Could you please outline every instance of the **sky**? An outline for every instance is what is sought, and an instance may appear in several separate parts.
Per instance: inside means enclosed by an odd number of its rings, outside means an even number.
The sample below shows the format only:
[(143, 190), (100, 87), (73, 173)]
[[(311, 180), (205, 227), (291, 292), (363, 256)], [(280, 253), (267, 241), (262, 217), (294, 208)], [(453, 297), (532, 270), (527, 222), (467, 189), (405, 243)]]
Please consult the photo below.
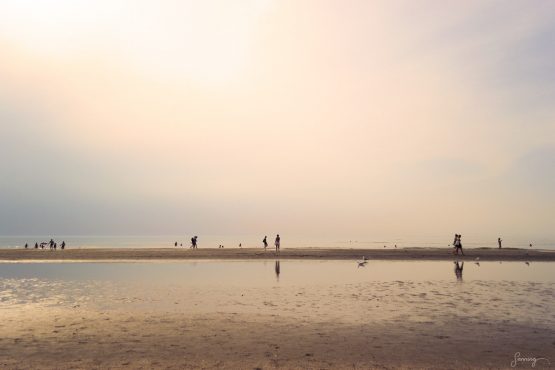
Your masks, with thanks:
[(453, 234), (555, 238), (555, 3), (551, 1), (407, 1), (249, 0), (239, 1), (45, 0), (0, 0), (0, 235), (59, 234), (71, 235), (258, 234), (352, 237)]

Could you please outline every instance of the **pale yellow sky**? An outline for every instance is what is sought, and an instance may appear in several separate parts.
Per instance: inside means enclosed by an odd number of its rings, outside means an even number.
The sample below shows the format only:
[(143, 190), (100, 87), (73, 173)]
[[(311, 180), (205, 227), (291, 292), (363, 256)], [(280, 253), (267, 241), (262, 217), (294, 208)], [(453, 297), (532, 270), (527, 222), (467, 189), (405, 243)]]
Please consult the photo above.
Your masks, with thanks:
[(267, 229), (306, 235), (394, 235), (462, 232), (466, 234), (508, 233), (553, 237), (555, 134), (553, 99), (555, 91), (553, 3), (547, 2), (444, 2), (294, 1), (19, 1), (4, 0), (0, 4), (0, 167), (4, 175), (0, 183), (0, 233), (178, 233), (189, 229), (215, 233), (264, 233)]

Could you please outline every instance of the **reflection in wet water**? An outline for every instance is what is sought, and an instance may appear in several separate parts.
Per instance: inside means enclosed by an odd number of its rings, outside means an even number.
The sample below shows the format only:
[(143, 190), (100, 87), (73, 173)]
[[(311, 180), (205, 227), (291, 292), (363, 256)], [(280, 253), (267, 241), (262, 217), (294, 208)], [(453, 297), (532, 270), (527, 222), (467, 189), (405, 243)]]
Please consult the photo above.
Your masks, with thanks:
[(459, 261), (456, 261), (454, 262), (455, 266), (455, 274), (458, 281), (462, 282), (463, 276), (464, 260), (459, 266)]
[(277, 260), (275, 262), (275, 269), (276, 279), (279, 283), (280, 269), (280, 262), (281, 261)]
[(141, 310), (189, 313), (219, 312), (288, 315), (354, 322), (361, 320), (409, 320), (427, 322), (463, 317), (479, 320), (489, 318), (522, 321), (533, 320), (555, 327), (555, 277), (551, 263), (534, 263), (532, 267), (521, 263), (485, 263), (479, 268), (468, 264), (463, 285), (454, 282), (462, 281), (463, 263), (454, 263), (456, 281), (453, 277), (452, 262), (444, 261), (423, 262), (369, 261), (364, 268), (359, 268), (351, 261), (299, 261), (285, 260), (287, 274), (281, 275), (281, 261), (277, 260), (273, 264), (265, 261), (207, 261), (156, 263), (24, 263), (0, 264), (0, 310), (44, 309), (54, 307), (75, 310)]

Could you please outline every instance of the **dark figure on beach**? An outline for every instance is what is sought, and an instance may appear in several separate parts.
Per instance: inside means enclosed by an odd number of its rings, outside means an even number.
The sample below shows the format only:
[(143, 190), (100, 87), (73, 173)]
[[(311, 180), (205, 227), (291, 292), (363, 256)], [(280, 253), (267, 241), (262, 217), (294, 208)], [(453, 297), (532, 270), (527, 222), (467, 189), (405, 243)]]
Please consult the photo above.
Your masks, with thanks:
[(65, 241), (62, 241), (61, 245), (61, 249), (64, 250), (66, 245)]
[(178, 242), (176, 241), (174, 244), (175, 248), (176, 247), (178, 246)]
[(277, 260), (275, 262), (275, 272), (277, 280), (278, 281), (279, 281), (280, 269), (280, 262), (281, 261)]
[(24, 247), (26, 249), (28, 249), (28, 243), (26, 243)]
[(197, 241), (198, 237), (196, 236), (194, 236), (191, 240), (191, 245), (192, 243), (191, 247), (194, 249), (197, 249)]
[(498, 238), (498, 246), (500, 250), (502, 247), (502, 239), (500, 238)]
[(239, 248), (242, 248), (242, 243), (240, 243), (239, 246)]
[(267, 240), (267, 236), (265, 236), (262, 242), (263, 242), (264, 247), (265, 251), (268, 245)]
[(454, 254), (458, 255), (459, 249), (461, 253), (464, 257), (464, 253), (462, 247), (461, 239), (461, 235), (460, 234), (456, 234), (455, 236), (454, 245)]
[(38, 249), (38, 244), (36, 241), (34, 248), (37, 249)]
[(461, 262), (460, 266), (458, 261), (456, 261), (455, 263), (454, 261), (455, 267), (455, 274), (458, 281), (462, 281), (462, 276), (463, 272), (464, 262)]
[(529, 245), (530, 249), (532, 247), (532, 243), (530, 243)]
[(54, 241), (52, 238), (49, 242), (50, 250), (53, 250), (54, 246)]
[(57, 248), (57, 243), (54, 243), (54, 250), (58, 249)]
[(277, 252), (279, 252), (280, 248), (280, 237), (278, 233), (275, 240), (276, 253)]

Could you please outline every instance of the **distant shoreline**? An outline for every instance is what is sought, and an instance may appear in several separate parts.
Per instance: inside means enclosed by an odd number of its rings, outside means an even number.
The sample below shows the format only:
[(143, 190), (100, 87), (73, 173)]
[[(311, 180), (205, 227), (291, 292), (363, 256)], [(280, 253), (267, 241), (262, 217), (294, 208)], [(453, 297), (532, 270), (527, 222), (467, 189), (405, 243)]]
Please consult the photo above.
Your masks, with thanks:
[(92, 248), (57, 250), (58, 251), (27, 249), (0, 249), (0, 262), (24, 261), (70, 261), (74, 262), (85, 261), (112, 262), (120, 261), (203, 260), (262, 260), (266, 259), (327, 260), (360, 260), (364, 256), (371, 260), (450, 260), (473, 261), (477, 258), (482, 261), (555, 261), (555, 250), (520, 249), (514, 248), (499, 249), (495, 248), (485, 248), (465, 249), (466, 256), (453, 256), (451, 248), (443, 248), (355, 249), (284, 248), (277, 256), (270, 247), (266, 252), (261, 248), (231, 248), (227, 249), (211, 248), (201, 248), (194, 250), (187, 248), (179, 247), (172, 248)]

